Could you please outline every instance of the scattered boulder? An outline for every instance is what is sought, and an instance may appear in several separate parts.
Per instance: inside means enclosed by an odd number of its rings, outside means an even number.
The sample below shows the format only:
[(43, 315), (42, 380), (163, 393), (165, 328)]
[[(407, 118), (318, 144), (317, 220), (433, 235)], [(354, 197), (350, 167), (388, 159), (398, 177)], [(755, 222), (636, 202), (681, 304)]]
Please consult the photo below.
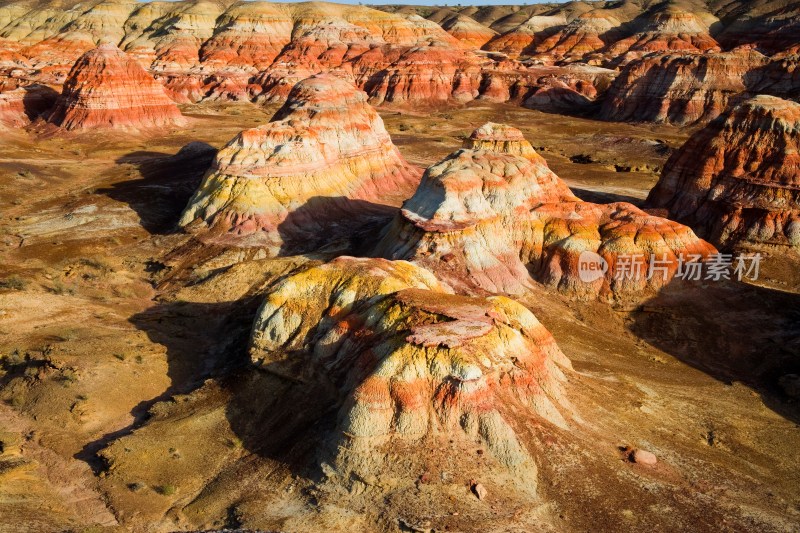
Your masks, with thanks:
[(630, 452), (629, 456), (629, 460), (634, 463), (648, 466), (652, 466), (656, 465), (658, 461), (656, 455), (646, 450), (639, 449), (635, 449)]

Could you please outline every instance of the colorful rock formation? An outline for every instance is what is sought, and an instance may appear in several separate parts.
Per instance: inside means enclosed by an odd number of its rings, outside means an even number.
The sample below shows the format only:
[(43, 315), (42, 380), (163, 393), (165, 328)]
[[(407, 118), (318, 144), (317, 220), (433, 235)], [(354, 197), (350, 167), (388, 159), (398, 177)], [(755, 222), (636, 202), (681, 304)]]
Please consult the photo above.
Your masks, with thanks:
[(15, 127), (22, 127), (27, 125), (50, 109), (56, 101), (57, 93), (48, 87), (39, 85), (20, 87), (10, 91), (0, 92), (0, 123)]
[(531, 17), (526, 21), (514, 29), (496, 37), (486, 44), (485, 49), (504, 53), (513, 58), (525, 55), (530, 55), (534, 52), (537, 45), (564, 27), (567, 23), (566, 17), (561, 14), (549, 16), (540, 15)]
[(769, 59), (748, 46), (728, 52), (704, 54), (694, 53), (678, 54), (672, 53), (654, 54), (629, 64), (619, 75), (609, 89), (599, 116), (607, 120), (654, 122), (664, 122), (679, 125), (685, 125), (712, 120), (724, 110), (732, 98), (747, 91), (750, 73), (767, 65)]
[(792, 247), (800, 251), (800, 104), (775, 97), (761, 95), (742, 102), (692, 136), (667, 162), (659, 182), (648, 197), (648, 204), (669, 210), (670, 217), (689, 225), (700, 235), (723, 248), (744, 247), (761, 244)]
[(162, 86), (151, 77), (138, 63), (112, 44), (104, 44), (82, 55), (72, 69), (54, 108), (47, 118), (48, 122), (67, 130), (87, 130), (109, 128), (140, 130), (179, 125), (185, 122), (175, 103), (167, 97)]
[(524, 485), (535, 490), (536, 467), (517, 428), (546, 423), (565, 426), (570, 417), (570, 407), (563, 394), (564, 369), (571, 369), (571, 363), (558, 348), (552, 336), (525, 307), (503, 296), (480, 298), (453, 295), (430, 272), (407, 262), (344, 257), (287, 278), (270, 290), (258, 312), (251, 335), (250, 356), (255, 366), (306, 386), (310, 394), (330, 396), (329, 405), (340, 405), (334, 430), (327, 448), (333, 457), (325, 457), (341, 474), (380, 475), (395, 468), (380, 452), (385, 445), (412, 462), (428, 455), (414, 446), (425, 438), (454, 451), (481, 441), (488, 449), (492, 464), (525, 473)]
[(678, 51), (683, 52), (720, 52), (720, 46), (709, 33), (709, 23), (719, 22), (714, 16), (705, 22), (693, 12), (673, 10), (656, 13), (641, 31), (614, 43), (609, 47), (608, 54), (612, 57), (617, 57), (632, 53), (641, 55), (652, 52)]
[(479, 49), (497, 35), (497, 32), (487, 27), (468, 17), (462, 16), (458, 16), (441, 23), (442, 28), (455, 38), (467, 49)]
[[(461, 291), (519, 294), (526, 292), (535, 280), (578, 298), (636, 299), (666, 284), (678, 269), (680, 256), (700, 258), (714, 252), (713, 247), (696, 237), (689, 228), (662, 218), (651, 216), (629, 204), (621, 203), (598, 205), (578, 200), (515, 128), (488, 123), (474, 132), (463, 149), (452, 154), (426, 171), (416, 192), (386, 230), (374, 251), (375, 256), (411, 260), (431, 270), (447, 283)], [(579, 264), (584, 251), (603, 258), (609, 268), (601, 275), (588, 280), (581, 277)], [(657, 262), (661, 267), (658, 277), (650, 275)], [(636, 262), (628, 268), (627, 261)]]
[(276, 250), (289, 235), (303, 235), (307, 247), (320, 238), (328, 238), (336, 227), (361, 217), (385, 213), (386, 209), (370, 203), (400, 202), (418, 182), (420, 171), (406, 162), (393, 144), (378, 114), (367, 102), (367, 95), (346, 81), (329, 74), (312, 77), (297, 84), (290, 93), (287, 101), (267, 125), (243, 131), (221, 150), (183, 214), (180, 224), (185, 226), (197, 219), (212, 230), (205, 235), (208, 239), (245, 246), (262, 246)]
[[(9, 68), (20, 70), (27, 83), (62, 84), (76, 59), (101, 41), (115, 42), (163, 84), (172, 100), (183, 103), (205, 100), (284, 100), (294, 83), (316, 73), (335, 71), (348, 76), (370, 95), (373, 103), (428, 104), (456, 103), (483, 96), (497, 101), (507, 93), (512, 102), (523, 104), (518, 90), (504, 91), (493, 83), (513, 87), (529, 84), (528, 66), (574, 63), (619, 67), (653, 52), (714, 54), (718, 38), (727, 51), (738, 45), (752, 46), (771, 55), (786, 52), (797, 45), (797, 8), (749, 2), (709, 3), (668, 1), (656, 3), (622, 2), (611, 7), (582, 2), (568, 2), (554, 6), (419, 9), (381, 5), (389, 13), (368, 7), (320, 3), (216, 2), (205, 0), (141, 3), (129, 0), (100, 0), (69, 9), (54, 0), (32, 3), (21, 0), (0, 5), (0, 88)], [(637, 67), (625, 87), (630, 87), (647, 68)], [(780, 76), (791, 78), (796, 62), (790, 61)], [(570, 106), (579, 101), (572, 98), (555, 98)], [(728, 90), (714, 86), (702, 90), (716, 92)], [(793, 93), (768, 90), (769, 94), (788, 95)], [(492, 74), (501, 69), (507, 81)], [(549, 93), (557, 97), (563, 86)]]
[(398, 104), (439, 104), (451, 101), (469, 101), (479, 96), (482, 60), (474, 55), (466, 53), (462, 48), (451, 42), (435, 40), (422, 45), (409, 48), (403, 47), (374, 48), (355, 59), (352, 64), (356, 82), (370, 94), (370, 101), (376, 105), (387, 103)]
[(535, 49), (537, 53), (561, 59), (579, 59), (593, 52), (601, 50), (609, 44), (619, 38), (621, 22), (607, 11), (601, 10), (595, 10), (586, 13), (573, 20), (562, 29), (542, 41)]

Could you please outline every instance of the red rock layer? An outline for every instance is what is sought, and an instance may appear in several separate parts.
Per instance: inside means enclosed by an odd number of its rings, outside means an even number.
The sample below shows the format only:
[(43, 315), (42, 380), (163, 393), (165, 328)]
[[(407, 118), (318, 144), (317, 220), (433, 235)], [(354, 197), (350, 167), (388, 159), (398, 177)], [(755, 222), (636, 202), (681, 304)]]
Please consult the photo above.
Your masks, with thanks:
[[(558, 348), (552, 336), (525, 307), (505, 297), (475, 298), (454, 295), (429, 272), (408, 262), (342, 257), (288, 278), (269, 291), (257, 315), (251, 336), (250, 355), (255, 366), (304, 384), (311, 394), (330, 394), (330, 405), (340, 405), (336, 425), (327, 448), (334, 457), (326, 459), (342, 474), (372, 475), (392, 466), (379, 461), (381, 447), (388, 446), (408, 460), (427, 459), (426, 449), (413, 446), (426, 438), (441, 438), (445, 448), (457, 450), (466, 443), (473, 447), (476, 440), (487, 447), (490, 467), (511, 468), (535, 488), (536, 467), (516, 427), (550, 423), (565, 427), (571, 411), (563, 392), (564, 370), (572, 369), (569, 361)], [(407, 456), (403, 445), (414, 451)]]
[(685, 125), (712, 120), (724, 110), (732, 98), (748, 90), (748, 77), (754, 71), (766, 66), (769, 59), (752, 49), (746, 47), (723, 53), (705, 54), (654, 54), (629, 64), (616, 79), (608, 91), (600, 113), (602, 119), (624, 121), (665, 122), (680, 125)]
[(49, 122), (67, 130), (87, 130), (101, 128), (145, 129), (178, 125), (185, 122), (175, 103), (167, 97), (162, 86), (157, 82), (136, 62), (112, 44), (104, 44), (84, 54), (74, 65), (53, 110), (48, 117)]
[(567, 23), (566, 17), (562, 15), (555, 15), (551, 16), (533, 16), (524, 23), (514, 29), (496, 37), (486, 44), (483, 49), (503, 53), (513, 58), (521, 56), (531, 55), (540, 44), (546, 39), (563, 28)]
[(212, 166), (182, 216), (181, 226), (199, 220), (211, 230), (205, 237), (216, 241), (244, 246), (264, 246), (276, 252), (290, 236), (305, 242), (306, 249), (321, 238), (330, 238), (333, 229), (343, 230), (350, 222), (379, 214), (385, 216), (386, 209), (376, 205), (403, 199), (419, 180), (419, 170), (406, 162), (392, 142), (378, 114), (367, 102), (367, 95), (344, 80), (327, 74), (312, 77), (297, 84), (289, 94), (287, 102), (266, 125), (243, 131), (219, 152)]
[(10, 126), (19, 127), (26, 126), (51, 108), (55, 102), (57, 93), (48, 87), (37, 85), (21, 87), (9, 91), (0, 92), (0, 123)]
[[(165, 86), (171, 99), (180, 102), (221, 99), (254, 99), (258, 101), (284, 99), (295, 82), (317, 73), (334, 71), (343, 73), (369, 94), (373, 103), (428, 104), (456, 103), (479, 97), (500, 100), (507, 94), (514, 103), (524, 103), (520, 87), (531, 87), (530, 64), (580, 63), (615, 68), (657, 51), (712, 53), (717, 48), (708, 27), (730, 48), (734, 44), (750, 44), (770, 54), (783, 53), (797, 45), (796, 7), (776, 8), (737, 2), (723, 4), (623, 2), (609, 9), (574, 1), (550, 8), (525, 8), (499, 20), (482, 17), (491, 10), (481, 10), (481, 22), (451, 10), (432, 10), (431, 21), (420, 18), (413, 9), (386, 8), (393, 14), (366, 7), (320, 3), (216, 2), (205, 0), (142, 3), (131, 0), (90, 0), (71, 10), (54, 0), (35, 3), (19, 0), (0, 6), (0, 78), (11, 69), (21, 70), (28, 83), (62, 84), (73, 61), (100, 42), (115, 42)], [(583, 89), (551, 82), (533, 103), (562, 108), (584, 103), (579, 95), (590, 97)], [(774, 65), (784, 85), (791, 78), (795, 63), (790, 58)], [(764, 89), (773, 94), (790, 96), (795, 93)], [(709, 92), (726, 90), (710, 87)]]
[(357, 83), (365, 89), (370, 96), (370, 101), (376, 105), (387, 103), (398, 104), (424, 103), (433, 104), (451, 101), (470, 101), (480, 94), (481, 65), (483, 61), (473, 55), (468, 55), (459, 47), (447, 42), (433, 41), (410, 48), (388, 47), (374, 48), (358, 57), (351, 65)]
[(657, 13), (641, 31), (629, 37), (619, 40), (609, 47), (608, 54), (612, 57), (617, 57), (627, 53), (635, 53), (644, 54), (652, 52), (665, 52), (669, 51), (686, 52), (720, 52), (720, 46), (710, 35), (708, 25), (702, 22), (694, 13), (681, 11)]
[(758, 244), (789, 246), (800, 251), (800, 104), (774, 97), (761, 95), (742, 102), (695, 134), (667, 162), (659, 182), (648, 197), (648, 204), (669, 210), (670, 216), (693, 227), (701, 235), (720, 246), (728, 248)]
[(464, 48), (472, 50), (479, 49), (497, 35), (497, 32), (487, 27), (468, 17), (462, 16), (458, 16), (442, 24), (443, 29), (459, 41)]
[(614, 42), (620, 35), (621, 22), (609, 13), (601, 10), (596, 10), (584, 14), (573, 20), (561, 30), (546, 39), (540, 44), (535, 47), (536, 52), (561, 59), (580, 59), (594, 52), (604, 49), (610, 42)]
[[(627, 203), (598, 205), (577, 200), (518, 131), (508, 126), (488, 124), (476, 130), (467, 142), (466, 147), (427, 169), (414, 196), (407, 201), (374, 250), (375, 256), (411, 260), (434, 271), (439, 277), (460, 290), (515, 294), (525, 293), (534, 279), (577, 298), (639, 299), (666, 284), (678, 270), (680, 255), (702, 257), (714, 252), (713, 247), (695, 236), (689, 228), (662, 218), (651, 216)], [(579, 270), (579, 261), (584, 252), (596, 253), (606, 261), (609, 269), (598, 277), (583, 279)], [(665, 267), (652, 277), (649, 267), (657, 263)], [(638, 264), (622, 272), (622, 261), (630, 260)]]

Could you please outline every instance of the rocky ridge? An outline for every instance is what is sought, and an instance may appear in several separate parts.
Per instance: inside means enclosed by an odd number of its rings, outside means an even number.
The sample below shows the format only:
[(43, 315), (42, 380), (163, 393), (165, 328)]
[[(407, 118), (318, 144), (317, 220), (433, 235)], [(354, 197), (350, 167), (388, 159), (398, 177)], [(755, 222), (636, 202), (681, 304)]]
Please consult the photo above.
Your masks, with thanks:
[(800, 104), (775, 97), (760, 95), (739, 103), (690, 138), (668, 161), (660, 179), (648, 197), (648, 205), (668, 210), (671, 217), (691, 226), (701, 236), (722, 247), (729, 248), (759, 245), (773, 245), (800, 250)]

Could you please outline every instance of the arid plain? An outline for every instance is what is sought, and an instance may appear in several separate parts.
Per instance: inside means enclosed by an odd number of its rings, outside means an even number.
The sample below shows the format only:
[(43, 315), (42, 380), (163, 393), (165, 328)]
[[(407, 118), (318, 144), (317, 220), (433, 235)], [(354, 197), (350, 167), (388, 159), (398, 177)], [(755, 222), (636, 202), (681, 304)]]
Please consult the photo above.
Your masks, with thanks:
[[(789, 2), (623, 2), (451, 8), (200, 2), (107, 2), (13, 2), (0, 4), (0, 486), (0, 531), (794, 531), (800, 521), (800, 123), (797, 22), (800, 6)], [(760, 272), (738, 279), (732, 262), (725, 278), (680, 279), (681, 258), (691, 255), (707, 266), (721, 255), (761, 254)], [(593, 251), (611, 267), (596, 280), (581, 279), (579, 254)], [(620, 280), (613, 272), (630, 256), (641, 257), (642, 277)], [(646, 277), (656, 257), (667, 258), (663, 279)]]

